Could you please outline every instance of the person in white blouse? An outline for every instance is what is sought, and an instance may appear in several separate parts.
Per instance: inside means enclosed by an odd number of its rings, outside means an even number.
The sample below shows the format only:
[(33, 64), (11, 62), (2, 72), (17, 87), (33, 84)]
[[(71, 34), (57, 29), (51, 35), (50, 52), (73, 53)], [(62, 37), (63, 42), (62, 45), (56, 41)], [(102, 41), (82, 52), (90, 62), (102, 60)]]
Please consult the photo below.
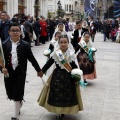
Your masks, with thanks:
[(35, 69), (37, 72), (38, 76), (41, 76), (42, 74), (41, 69), (38, 64), (38, 63), (35, 58), (28, 43), (20, 39), (21, 32), (20, 27), (17, 23), (12, 23), (10, 26), (9, 32), (10, 38), (7, 39), (3, 44), (3, 49), (5, 61), (5, 68), (2, 68), (2, 72), (6, 75), (10, 74), (9, 75), (8, 77), (4, 77), (6, 92), (7, 95), (9, 99), (14, 101), (14, 116), (10, 119), (13, 120), (19, 120), (18, 117), (18, 116), (20, 113), (20, 109), (22, 105), (22, 101), (24, 98), (24, 91), (26, 75), (27, 67), (27, 60), (29, 60), (32, 64), (32, 65)]
[(25, 20), (23, 18), (20, 22), (20, 25), (22, 34), (21, 35), (22, 39), (26, 38), (25, 37), (25, 31), (26, 31), (24, 26), (25, 22)]

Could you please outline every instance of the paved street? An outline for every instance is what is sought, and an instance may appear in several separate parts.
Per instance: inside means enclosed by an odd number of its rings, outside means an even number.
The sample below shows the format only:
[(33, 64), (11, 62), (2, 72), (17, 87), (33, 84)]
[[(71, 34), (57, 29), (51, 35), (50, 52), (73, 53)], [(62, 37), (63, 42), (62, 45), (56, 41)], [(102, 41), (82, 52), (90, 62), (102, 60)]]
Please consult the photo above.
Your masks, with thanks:
[[(110, 41), (103, 42), (103, 38), (102, 34), (98, 33), (96, 36), (95, 43), (95, 47), (97, 48), (97, 52), (96, 56), (97, 62), (96, 66), (97, 68), (97, 79), (92, 81), (89, 81), (89, 85), (85, 88), (81, 88), (81, 92), (84, 106), (84, 111), (80, 112), (79, 114), (73, 115), (66, 115), (64, 119), (62, 120), (120, 120), (120, 44), (118, 43), (114, 43)], [(21, 110), (21, 113), (20, 120), (55, 120), (55, 114), (47, 112), (44, 108), (38, 106), (37, 99), (40, 93), (43, 86), (41, 79), (37, 76), (36, 72), (33, 68), (31, 64), (30, 63), (28, 64), (27, 79), (25, 91), (25, 102)], [(4, 85), (3, 76), (0, 72), (0, 120), (10, 120), (10, 119), (13, 114), (13, 102), (8, 100), (6, 95)], [(32, 47), (32, 50), (41, 67), (45, 64), (47, 58), (43, 56), (43, 51), (48, 48), (49, 43), (47, 41), (47, 44), (36, 47)]]

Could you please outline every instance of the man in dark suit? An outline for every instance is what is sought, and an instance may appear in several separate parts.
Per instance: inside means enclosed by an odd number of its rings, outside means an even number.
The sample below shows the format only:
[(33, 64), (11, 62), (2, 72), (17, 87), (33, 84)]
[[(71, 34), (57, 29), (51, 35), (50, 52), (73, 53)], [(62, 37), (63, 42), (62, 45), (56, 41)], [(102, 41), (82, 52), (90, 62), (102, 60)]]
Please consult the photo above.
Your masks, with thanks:
[(33, 28), (32, 23), (29, 22), (28, 17), (29, 16), (25, 16), (24, 18), (25, 20), (25, 24), (24, 25), (26, 30), (26, 34), (24, 40), (29, 43), (30, 47), (31, 46), (32, 48), (31, 43), (33, 36)]
[(9, 74), (9, 76), (4, 78), (5, 83), (6, 93), (9, 99), (14, 101), (14, 116), (10, 119), (13, 120), (18, 120), (18, 115), (20, 111), (21, 105), (21, 101), (23, 100), (24, 94), (25, 81), (26, 77), (27, 65), (27, 60), (29, 60), (32, 64), (32, 65), (35, 69), (37, 72), (38, 76), (41, 76), (42, 74), (41, 69), (38, 64), (38, 63), (35, 58), (28, 43), (22, 40), (20, 40), (21, 31), (19, 25), (16, 23), (12, 23), (10, 26), (9, 32), (10, 38), (3, 42), (3, 49), (5, 61), (5, 68), (2, 67), (2, 71), (5, 75), (8, 74)]
[(84, 30), (82, 28), (82, 22), (81, 21), (77, 21), (76, 24), (77, 28), (74, 32), (74, 39), (72, 43), (74, 48), (76, 48), (78, 44), (78, 42), (79, 42), (81, 38), (83, 33), (84, 33)]

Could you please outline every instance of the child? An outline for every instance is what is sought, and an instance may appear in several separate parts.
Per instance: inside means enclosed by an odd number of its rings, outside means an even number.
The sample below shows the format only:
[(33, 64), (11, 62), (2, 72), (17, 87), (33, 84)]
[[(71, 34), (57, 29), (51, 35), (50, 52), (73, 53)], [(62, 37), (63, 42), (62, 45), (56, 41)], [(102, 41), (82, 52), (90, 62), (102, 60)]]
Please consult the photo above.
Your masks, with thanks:
[(51, 51), (52, 53), (54, 50), (54, 46), (56, 43), (57, 42), (58, 42), (60, 35), (61, 37), (61, 32), (57, 32), (56, 31), (55, 36), (50, 42), (49, 48)]
[(77, 56), (78, 63), (80, 68), (83, 72), (84, 83), (82, 83), (86, 85), (88, 84), (86, 80), (87, 79), (95, 79), (96, 77), (95, 61), (94, 57), (94, 53), (93, 53), (91, 48), (93, 47), (92, 41), (90, 39), (90, 34), (87, 32), (86, 31), (83, 35), (83, 36), (80, 42), (79, 42), (77, 47), (76, 48), (75, 53), (77, 53), (80, 49), (80, 51)]
[(14, 116), (10, 119), (13, 120), (19, 120), (18, 117), (20, 111), (21, 105), (22, 107), (22, 102), (24, 95), (24, 91), (26, 75), (27, 67), (27, 60), (29, 60), (32, 64), (33, 68), (34, 67), (38, 74), (38, 76), (41, 76), (42, 74), (41, 70), (35, 58), (34, 57), (30, 47), (28, 43), (20, 39), (21, 32), (19, 24), (15, 23), (11, 23), (9, 31), (10, 38), (7, 39), (3, 44), (3, 49), (5, 61), (5, 68), (2, 67), (2, 71), (5, 75), (8, 74), (10, 75), (8, 77), (4, 77), (5, 86), (7, 95), (9, 99), (14, 101)]
[(54, 62), (56, 65), (56, 67), (50, 77), (47, 82), (49, 86), (45, 86), (42, 91), (38, 100), (40, 106), (44, 107), (45, 108), (50, 112), (53, 112), (58, 114), (59, 115), (55, 118), (58, 120), (60, 120), (63, 118), (64, 114), (73, 114), (77, 113), (82, 110), (83, 110), (83, 107), (80, 93), (80, 89), (78, 83), (74, 81), (74, 80), (71, 76), (70, 71), (71, 73), (72, 69), (77, 68), (77, 66), (75, 63), (75, 58), (74, 49), (70, 49), (69, 47), (70, 45), (67, 35), (61, 35), (58, 42), (59, 43), (59, 47), (51, 54), (51, 57), (47, 62), (42, 69), (43, 73), (45, 73), (50, 67)]
[(78, 43), (81, 39), (82, 34), (86, 31), (83, 30), (86, 30), (82, 28), (82, 21), (77, 21), (76, 24), (77, 28), (74, 32), (74, 39), (72, 43), (74, 48), (76, 48)]
[(82, 28), (84, 32), (89, 32), (89, 27), (87, 21), (83, 21), (82, 24)]
[(50, 42), (49, 49), (48, 49), (44, 51), (44, 55), (48, 57), (49, 58), (51, 53), (54, 51), (54, 47), (56, 43), (57, 45), (58, 41), (58, 40), (61, 35), (61, 33), (60, 32), (56, 32), (55, 35), (55, 36)]
[(56, 27), (55, 31), (53, 35), (53, 38), (51, 39), (54, 39), (56, 31), (57, 32), (61, 32), (61, 34), (67, 34), (67, 32), (65, 30), (65, 25), (63, 23), (59, 23), (57, 26), (57, 29)]

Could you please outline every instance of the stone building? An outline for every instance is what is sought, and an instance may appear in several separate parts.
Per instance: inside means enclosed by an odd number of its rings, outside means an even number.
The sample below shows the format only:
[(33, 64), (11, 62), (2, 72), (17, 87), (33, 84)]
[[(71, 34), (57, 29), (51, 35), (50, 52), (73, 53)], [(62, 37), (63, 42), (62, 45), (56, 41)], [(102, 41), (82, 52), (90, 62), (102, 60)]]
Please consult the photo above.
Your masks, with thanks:
[[(54, 18), (56, 16), (56, 12), (58, 8), (58, 1), (60, 1), (62, 8), (63, 10), (64, 8), (65, 13), (66, 13), (64, 17), (66, 19), (71, 21), (71, 20), (73, 21), (77, 19), (81, 19), (81, 14), (82, 16), (84, 9), (83, 11), (84, 7), (83, 6), (84, 2), (81, 2), (84, 0), (39, 0), (40, 2), (39, 1), (40, 7), (40, 12), (38, 12), (46, 18), (48, 17), (48, 13), (49, 11)], [(82, 4), (82, 8), (81, 6)]]
[(97, 0), (96, 7), (96, 16), (95, 14), (96, 18), (104, 19), (111, 18), (115, 17), (114, 16), (113, 12), (114, 10), (114, 0)]
[(7, 11), (9, 16), (11, 17), (15, 14), (17, 13), (20, 14), (26, 14), (26, 15), (30, 14), (34, 16), (34, 6), (35, 0), (0, 0), (0, 11), (4, 11), (3, 10)]

